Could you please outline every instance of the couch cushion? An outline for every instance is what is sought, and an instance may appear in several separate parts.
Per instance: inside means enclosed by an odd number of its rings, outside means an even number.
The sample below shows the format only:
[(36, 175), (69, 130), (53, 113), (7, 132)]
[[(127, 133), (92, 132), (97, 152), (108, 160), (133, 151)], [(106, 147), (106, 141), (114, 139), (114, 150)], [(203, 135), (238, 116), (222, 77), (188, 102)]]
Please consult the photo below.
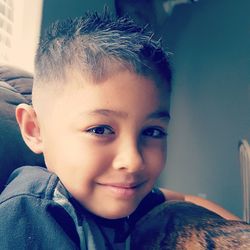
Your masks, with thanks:
[(32, 75), (22, 70), (13, 67), (0, 65), (0, 193), (3, 188), (11, 172), (15, 169), (21, 166), (26, 165), (36, 165), (45, 166), (44, 161), (42, 155), (36, 155), (27, 147), (22, 138), (15, 117), (15, 109), (18, 104), (23, 103), (31, 104), (31, 92), (33, 81)]

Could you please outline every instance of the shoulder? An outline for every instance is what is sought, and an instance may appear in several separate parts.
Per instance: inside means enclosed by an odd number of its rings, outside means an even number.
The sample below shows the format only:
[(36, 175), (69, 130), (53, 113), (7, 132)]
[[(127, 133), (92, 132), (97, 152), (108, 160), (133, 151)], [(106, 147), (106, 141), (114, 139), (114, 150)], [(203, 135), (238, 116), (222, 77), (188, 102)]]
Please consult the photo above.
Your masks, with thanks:
[(184, 194), (166, 189), (161, 188), (160, 190), (162, 191), (167, 201), (168, 200), (173, 200), (190, 202), (199, 206), (201, 206), (210, 210), (216, 213), (222, 217), (229, 220), (240, 220), (240, 218), (239, 218), (230, 212), (214, 202), (211, 201), (198, 196), (192, 195)]
[(47, 171), (47, 169), (40, 167), (27, 166), (19, 168), (12, 173), (6, 186), (0, 197), (0, 204), (12, 198), (23, 196), (29, 196), (44, 199), (51, 199), (55, 187), (59, 181), (58, 177), (54, 174)]
[[(4, 246), (3, 249), (52, 249), (78, 249), (79, 239), (73, 219), (62, 206), (53, 200), (53, 194), (59, 180), (57, 176), (49, 172), (45, 169), (37, 167), (22, 167), (24, 168), (17, 169), (11, 176), (8, 184), (0, 197), (0, 235), (1, 247)], [(13, 242), (13, 236), (15, 239)]]
[(160, 190), (163, 194), (165, 198), (168, 202), (168, 200), (173, 200), (184, 201), (185, 199), (185, 195), (181, 193), (173, 191), (168, 189), (162, 188), (160, 188)]

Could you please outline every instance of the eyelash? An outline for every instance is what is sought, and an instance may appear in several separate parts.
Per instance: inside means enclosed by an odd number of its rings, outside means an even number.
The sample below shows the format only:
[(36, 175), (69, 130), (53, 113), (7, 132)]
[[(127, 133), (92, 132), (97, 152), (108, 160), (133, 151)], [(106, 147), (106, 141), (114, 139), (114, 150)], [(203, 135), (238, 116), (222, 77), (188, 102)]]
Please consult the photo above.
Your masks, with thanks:
[[(96, 136), (107, 136), (115, 134), (114, 129), (113, 131), (112, 127), (105, 125), (100, 125), (91, 128), (86, 131), (87, 132), (92, 134)], [(166, 137), (167, 135), (167, 134), (164, 130), (164, 129), (156, 127), (151, 127), (147, 128), (142, 131), (142, 135), (144, 136), (151, 137), (155, 139), (161, 139)], [(156, 131), (156, 135), (155, 133)]]
[[(149, 127), (151, 128), (147, 128), (141, 133), (145, 136), (151, 137), (155, 139), (161, 139), (166, 137), (167, 135), (167, 134), (164, 130), (164, 129), (156, 127)], [(155, 136), (154, 134), (157, 130), (157, 134)]]
[[(105, 125), (98, 125), (100, 126), (93, 127), (87, 130), (86, 132), (90, 133), (97, 136), (107, 136), (113, 134), (114, 134), (114, 133), (113, 129), (109, 126)], [(109, 132), (107, 133), (105, 133), (105, 130)]]

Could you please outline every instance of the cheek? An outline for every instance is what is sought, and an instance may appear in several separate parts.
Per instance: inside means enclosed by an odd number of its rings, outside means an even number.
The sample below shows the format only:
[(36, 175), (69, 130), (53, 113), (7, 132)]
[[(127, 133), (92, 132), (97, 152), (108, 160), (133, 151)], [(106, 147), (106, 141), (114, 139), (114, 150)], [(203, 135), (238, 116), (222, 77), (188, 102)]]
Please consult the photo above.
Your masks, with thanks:
[(166, 147), (150, 147), (152, 148), (148, 148), (145, 152), (145, 159), (147, 166), (147, 167), (151, 173), (151, 175), (157, 177), (161, 172), (164, 168), (166, 163)]
[(101, 174), (106, 171), (106, 170), (110, 164), (112, 157), (111, 153), (108, 147), (94, 143), (92, 140), (88, 140), (88, 138), (77, 137), (65, 137), (60, 139), (57, 143), (50, 147), (51, 150), (56, 150), (54, 153), (49, 152), (51, 158), (50, 165), (55, 169), (71, 176), (75, 176), (75, 178), (82, 179)]

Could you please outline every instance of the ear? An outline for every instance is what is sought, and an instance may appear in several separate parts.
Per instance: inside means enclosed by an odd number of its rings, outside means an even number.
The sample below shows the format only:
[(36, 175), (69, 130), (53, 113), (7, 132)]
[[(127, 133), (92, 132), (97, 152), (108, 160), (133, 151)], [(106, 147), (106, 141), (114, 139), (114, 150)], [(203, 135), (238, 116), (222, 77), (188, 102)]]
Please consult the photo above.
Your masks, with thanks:
[(18, 123), (23, 139), (28, 147), (29, 147), (33, 152), (38, 154), (43, 152), (42, 149), (42, 143), (39, 124), (38, 122), (36, 113), (34, 109), (30, 105), (24, 104), (19, 104), (16, 108), (16, 119)]

